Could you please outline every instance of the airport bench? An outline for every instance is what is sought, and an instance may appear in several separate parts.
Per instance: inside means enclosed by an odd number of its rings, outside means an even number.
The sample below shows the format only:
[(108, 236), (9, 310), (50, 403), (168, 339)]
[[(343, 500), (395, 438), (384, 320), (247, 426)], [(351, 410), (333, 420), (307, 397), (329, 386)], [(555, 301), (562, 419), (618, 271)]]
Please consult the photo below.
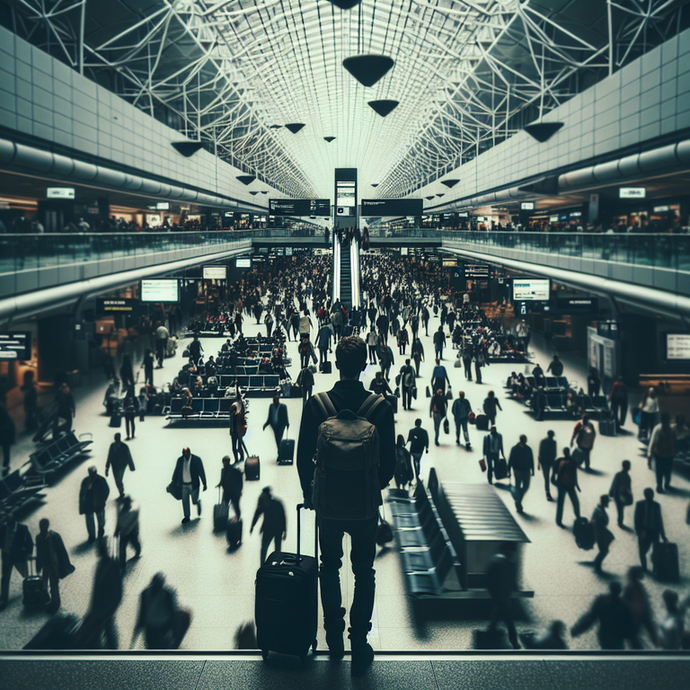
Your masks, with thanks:
[(30, 455), (30, 461), (32, 469), (36, 474), (46, 476), (58, 470), (82, 454), (93, 442), (92, 434), (81, 434), (78, 439), (74, 432), (68, 432)]

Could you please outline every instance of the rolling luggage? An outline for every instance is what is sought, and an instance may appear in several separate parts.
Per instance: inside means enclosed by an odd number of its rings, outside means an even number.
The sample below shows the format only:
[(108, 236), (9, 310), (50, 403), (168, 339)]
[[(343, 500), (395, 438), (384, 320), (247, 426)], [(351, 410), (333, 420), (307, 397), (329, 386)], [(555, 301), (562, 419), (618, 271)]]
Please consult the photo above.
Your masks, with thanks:
[(503, 458), (498, 458), (494, 464), (494, 478), (497, 480), (501, 480), (506, 478), (508, 473), (507, 465), (507, 461)]
[(221, 500), (221, 490), (219, 487), (218, 498), (218, 502), (213, 509), (213, 528), (214, 532), (222, 532), (227, 526), (229, 511), (229, 505)]
[(50, 598), (48, 592), (43, 583), (43, 577), (36, 573), (36, 557), (27, 558), (28, 575), (23, 581), (23, 597), (22, 602), (24, 607), (34, 610), (46, 605)]
[(477, 430), (482, 431), (488, 431), (489, 427), (489, 419), (487, 415), (482, 414), (478, 414), (475, 418), (475, 423)]
[(280, 444), (278, 463), (280, 465), (292, 465), (294, 461), (294, 457), (295, 443), (294, 439), (284, 438)]
[(246, 458), (244, 472), (245, 470), (245, 477), (247, 481), (258, 481), (260, 478), (260, 460), (258, 456), (250, 456)]
[(242, 533), (243, 525), (242, 520), (234, 517), (227, 521), (226, 528), (226, 538), (229, 548), (233, 550), (237, 549), (241, 545), (242, 539)]
[(678, 549), (677, 544), (666, 542), (657, 542), (654, 546), (652, 557), (653, 563), (653, 573), (655, 578), (662, 582), (668, 582), (677, 583), (680, 579), (679, 568)]
[(397, 413), (398, 409), (398, 400), (397, 396), (388, 394), (383, 395), (385, 398), (390, 404), (393, 409), (393, 414)]
[(109, 423), (109, 427), (114, 428), (121, 428), (122, 416), (119, 412), (116, 412), (111, 415)]
[(604, 418), (599, 421), (599, 431), (600, 435), (605, 436), (616, 436), (616, 421), (612, 418)]
[(576, 541), (578, 547), (585, 550), (590, 550), (594, 547), (595, 541), (595, 537), (594, 528), (587, 518), (581, 517), (575, 520), (573, 528), (573, 531)]
[(255, 583), (255, 620), (257, 628), (257, 643), (265, 660), (268, 656), (269, 651), (298, 656), (304, 660), (310, 649), (315, 650), (317, 645), (318, 571), (316, 552), (318, 543), (315, 538), (315, 557), (301, 555), (300, 544), (300, 510), (304, 505), (297, 505), (297, 554), (274, 552), (268, 557), (266, 563), (258, 570)]
[(320, 366), (321, 371), (325, 374), (329, 374), (332, 373), (332, 362), (328, 361), (324, 361)]

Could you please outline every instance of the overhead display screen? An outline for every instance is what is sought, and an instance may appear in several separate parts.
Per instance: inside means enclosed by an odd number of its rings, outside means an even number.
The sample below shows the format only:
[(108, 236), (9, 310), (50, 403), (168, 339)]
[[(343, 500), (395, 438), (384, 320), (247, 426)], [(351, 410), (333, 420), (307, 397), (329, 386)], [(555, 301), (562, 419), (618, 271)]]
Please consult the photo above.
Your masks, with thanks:
[(361, 212), (363, 216), (421, 216), (423, 213), (423, 199), (419, 198), (408, 198), (406, 199), (362, 199), (362, 205)]
[(269, 209), (271, 214), (281, 216), (323, 216), (327, 217), (331, 216), (330, 199), (269, 199)]
[(0, 334), (0, 360), (20, 360), (27, 361), (32, 359), (32, 337), (31, 332), (14, 332), (12, 333)]
[(464, 274), (466, 278), (489, 278), (489, 264), (479, 264), (465, 263), (464, 268)]
[(177, 279), (150, 279), (141, 281), (141, 302), (179, 302), (179, 288)]
[(96, 301), (96, 309), (99, 315), (103, 315), (107, 313), (118, 312), (125, 312), (130, 313), (134, 311), (137, 301), (133, 299), (123, 298), (98, 298)]
[(685, 361), (690, 360), (690, 334), (672, 333), (666, 333), (666, 359), (672, 361)]
[(550, 298), (550, 279), (513, 279), (513, 299), (516, 301), (548, 301)]
[(235, 267), (239, 269), (241, 268), (246, 269), (251, 268), (251, 261), (252, 261), (251, 257), (242, 257), (235, 260)]
[(47, 188), (47, 193), (46, 197), (49, 199), (60, 199), (75, 200), (75, 188), (52, 187)]
[(227, 271), (226, 266), (203, 266), (203, 271), (202, 275), (204, 280), (227, 280)]

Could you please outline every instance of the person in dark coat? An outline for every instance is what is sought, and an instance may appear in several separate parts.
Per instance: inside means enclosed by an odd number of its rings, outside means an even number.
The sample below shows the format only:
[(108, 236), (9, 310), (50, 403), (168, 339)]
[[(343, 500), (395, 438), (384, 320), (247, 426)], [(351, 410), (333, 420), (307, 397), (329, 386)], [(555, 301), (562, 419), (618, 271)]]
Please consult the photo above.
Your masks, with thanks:
[(243, 474), (238, 468), (230, 464), (230, 457), (226, 455), (222, 459), (223, 466), (221, 473), (220, 481), (217, 486), (223, 489), (222, 500), (225, 503), (232, 504), (237, 520), (241, 519), (241, 515), (239, 503), (243, 488)]
[(114, 479), (121, 499), (125, 494), (123, 482), (124, 471), (128, 468), (132, 471), (136, 471), (129, 448), (121, 439), (121, 435), (119, 432), (114, 435), (114, 441), (110, 446), (105, 469), (105, 476), (108, 477), (110, 467), (112, 466)]
[(414, 474), (412, 468), (411, 457), (410, 453), (405, 446), (405, 440), (402, 435), (398, 435), (396, 443), (396, 464), (395, 477), (396, 487), (400, 490), (404, 490), (406, 485), (410, 485), (414, 478)]
[(253, 517), (250, 529), (250, 535), (260, 516), (263, 515), (262, 525), (260, 530), (262, 535), (260, 564), (263, 565), (266, 561), (268, 548), (271, 542), (275, 542), (275, 551), (281, 552), (281, 541), (285, 540), (286, 536), (286, 518), (284, 508), (282, 502), (273, 496), (270, 487), (264, 487), (257, 503), (257, 507)]
[(309, 369), (305, 367), (300, 372), (295, 383), (302, 389), (302, 394), (303, 406), (311, 397), (314, 384), (314, 378), (313, 374)]
[(489, 424), (491, 425), (495, 424), (497, 412), (497, 409), (503, 411), (499, 400), (495, 396), (494, 391), (489, 391), (483, 403), (483, 410), (489, 420)]
[(623, 527), (624, 513), (625, 507), (632, 504), (633, 500), (632, 493), (630, 472), (631, 464), (627, 459), (622, 462), (622, 470), (615, 475), (608, 495), (613, 499), (617, 510), (617, 523), (619, 527)]
[(135, 381), (134, 378), (132, 363), (130, 355), (124, 355), (123, 358), (119, 373), (120, 374), (120, 378), (124, 387), (127, 388), (134, 386)]
[(7, 411), (4, 406), (0, 404), (0, 445), (3, 451), (3, 463), (2, 478), (6, 477), (10, 472), (11, 446), (16, 442), (16, 428), (14, 422)]
[(661, 539), (667, 541), (664, 528), (661, 507), (654, 499), (654, 491), (651, 487), (644, 490), (644, 499), (636, 503), (634, 518), (634, 525), (638, 540), (639, 555), (642, 568), (646, 571), (647, 567), (646, 555), (650, 548)]
[(145, 379), (144, 384), (153, 386), (154, 380), (153, 382), (154, 363), (154, 358), (153, 354), (151, 350), (147, 348), (144, 355), (142, 366), (144, 369), (144, 373)]
[(541, 469), (543, 474), (546, 497), (548, 501), (553, 501), (552, 497), (550, 493), (550, 475), (555, 474), (555, 469), (554, 464), (556, 460), (557, 452), (557, 445), (554, 438), (555, 434), (553, 430), (549, 430), (546, 437), (540, 443), (538, 455), (538, 469)]
[(512, 555), (513, 547), (512, 543), (504, 542), (500, 551), (490, 559), (486, 574), (486, 581), (488, 590), (493, 602), (493, 612), (489, 629), (489, 633), (495, 634), (499, 620), (503, 620), (508, 631), (509, 640), (515, 650), (520, 648), (515, 627), (511, 605), (511, 593), (517, 589), (517, 567)]
[(119, 508), (115, 533), (115, 537), (119, 537), (119, 557), (120, 567), (124, 569), (126, 565), (126, 551), (129, 543), (135, 548), (135, 558), (139, 558), (141, 553), (141, 545), (139, 541), (139, 506), (132, 501), (131, 497), (126, 495), (122, 500)]
[(447, 416), (448, 401), (442, 389), (438, 388), (430, 399), (429, 414), (433, 420), (434, 428), (435, 445), (439, 447), (439, 435), (441, 423)]
[(177, 460), (174, 472), (172, 476), (172, 481), (181, 491), (184, 518), (183, 516), (182, 524), (187, 524), (190, 520), (190, 496), (192, 501), (196, 504), (198, 516), (201, 516), (201, 504), (199, 496), (201, 483), (203, 486), (203, 491), (207, 490), (206, 478), (202, 460), (199, 456), (191, 454), (189, 447), (184, 447), (181, 455)]
[(55, 399), (56, 407), (56, 411), (53, 429), (53, 438), (56, 439), (61, 431), (70, 432), (72, 428), (72, 424), (76, 413), (76, 407), (74, 399), (69, 387), (66, 383), (63, 383), (57, 393)]
[(50, 522), (46, 517), (39, 521), (39, 533), (36, 538), (36, 571), (43, 574), (44, 589), (50, 584), (50, 600), (45, 609), (50, 613), (55, 613), (60, 606), (59, 580), (65, 578), (75, 570), (69, 559), (64, 543), (60, 534), (49, 529)]
[(570, 497), (574, 513), (577, 519), (580, 517), (580, 513), (579, 500), (576, 491), (580, 489), (577, 474), (578, 464), (576, 460), (570, 453), (570, 449), (566, 446), (563, 450), (563, 456), (556, 460), (554, 476), (558, 492), (557, 500), (556, 523), (558, 526), (563, 528), (562, 518), (565, 498), (566, 494)]
[(280, 398), (276, 395), (273, 399), (273, 403), (269, 406), (267, 419), (262, 428), (264, 430), (270, 425), (274, 434), (279, 458), (280, 450), (280, 446), (285, 430), (289, 428), (288, 410), (286, 405), (280, 402)]
[(625, 640), (630, 637), (634, 627), (629, 608), (621, 598), (621, 583), (614, 579), (609, 585), (609, 593), (597, 596), (589, 610), (585, 613), (571, 629), (571, 636), (577, 637), (591, 628), (595, 623), (599, 624), (597, 635), (602, 649), (616, 650), (625, 649)]
[(87, 477), (82, 481), (79, 496), (79, 514), (85, 516), (89, 544), (96, 540), (94, 513), (98, 522), (98, 537), (104, 537), (105, 517), (105, 506), (110, 490), (106, 479), (98, 473), (97, 469), (95, 465), (89, 467)]
[(529, 489), (530, 481), (530, 477), (534, 475), (534, 461), (532, 449), (527, 444), (527, 438), (525, 434), (519, 436), (519, 443), (512, 447), (508, 460), (508, 477), (513, 472), (515, 476), (514, 493), (514, 497), (517, 513), (523, 513), (522, 499)]
[(7, 607), (9, 596), (10, 581), (13, 568), (17, 569), (23, 579), (28, 575), (27, 560), (33, 551), (33, 542), (28, 527), (17, 522), (14, 514), (11, 512), (4, 525), (0, 525), (0, 552), (2, 556), (2, 571), (0, 589), (0, 611)]
[(608, 528), (609, 519), (606, 509), (609, 503), (609, 497), (607, 493), (600, 497), (600, 501), (594, 511), (590, 521), (593, 525), (596, 542), (599, 551), (593, 562), (595, 572), (602, 575), (602, 564), (609, 551), (610, 544), (614, 540), (614, 536)]
[(177, 649), (188, 628), (191, 617), (187, 612), (178, 609), (176, 594), (173, 590), (165, 585), (165, 577), (161, 572), (153, 576), (150, 586), (142, 591), (140, 598), (139, 612), (132, 639), (132, 647), (139, 633), (143, 629), (147, 649)]
[(611, 412), (618, 428), (623, 427), (626, 419), (628, 408), (628, 389), (620, 375), (613, 384), (609, 394), (609, 399), (611, 407)]

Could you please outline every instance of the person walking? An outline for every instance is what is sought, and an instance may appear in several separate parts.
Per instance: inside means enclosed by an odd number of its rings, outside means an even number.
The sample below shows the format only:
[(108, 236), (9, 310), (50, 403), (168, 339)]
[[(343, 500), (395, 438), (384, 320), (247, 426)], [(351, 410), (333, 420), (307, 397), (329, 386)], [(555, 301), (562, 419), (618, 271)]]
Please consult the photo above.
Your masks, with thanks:
[[(321, 555), (320, 583), (326, 640), (332, 659), (341, 659), (344, 652), (343, 633), (345, 625), (339, 574), (343, 555), (342, 539), (346, 532), (350, 535), (352, 568), (355, 578), (354, 598), (350, 611), (349, 635), (352, 653), (351, 673), (356, 676), (363, 674), (373, 661), (374, 653), (367, 640), (374, 605), (376, 541), (378, 521), (378, 508), (382, 503), (380, 492), (393, 478), (396, 466), (394, 421), (393, 410), (388, 402), (366, 391), (358, 378), (367, 361), (366, 345), (358, 336), (351, 336), (341, 339), (336, 348), (336, 366), (340, 373), (340, 379), (330, 391), (312, 398), (305, 407), (301, 423), (297, 459), (297, 467), (306, 506), (316, 509)], [(335, 486), (328, 484), (335, 479), (327, 454), (317, 453), (317, 442), (321, 437), (319, 429), (325, 419), (330, 426), (339, 422), (352, 434), (353, 415), (364, 415), (375, 430), (371, 434), (372, 443), (359, 441), (365, 466), (359, 471), (350, 473), (348, 484)], [(371, 488), (369, 503), (365, 504), (360, 499), (365, 484)], [(372, 475), (366, 474), (369, 467), (377, 467)], [(317, 485), (312, 493), (312, 479)], [(313, 468), (317, 457), (317, 470)]]
[(515, 478), (513, 495), (517, 512), (521, 514), (523, 511), (522, 500), (529, 489), (530, 481), (530, 477), (534, 475), (534, 461), (532, 449), (527, 444), (527, 437), (523, 433), (519, 438), (519, 442), (511, 449), (508, 460), (508, 477), (513, 473)]
[(596, 597), (590, 608), (576, 623), (571, 629), (571, 636), (577, 637), (587, 631), (598, 622), (597, 636), (602, 650), (620, 650), (625, 649), (625, 640), (629, 638), (633, 629), (632, 619), (630, 610), (621, 597), (622, 586), (618, 580), (612, 580), (609, 584), (609, 592)]
[(540, 443), (538, 455), (538, 470), (541, 469), (543, 474), (545, 490), (547, 501), (553, 501), (550, 491), (550, 476), (556, 473), (554, 464), (556, 460), (557, 452), (557, 445), (554, 437), (556, 432), (549, 430), (546, 437)]
[(246, 408), (240, 387), (237, 386), (235, 397), (230, 409), (229, 432), (231, 439), (231, 445), (234, 459), (236, 464), (244, 460), (245, 450), (244, 437), (247, 431), (247, 427)]
[(448, 384), (448, 388), (451, 389), (451, 384), (445, 366), (440, 364), (440, 359), (436, 358), (435, 361), (435, 366), (432, 372), (431, 381), (431, 391), (441, 390), (445, 395), (446, 387), (446, 383)]
[(415, 337), (412, 344), (411, 351), (412, 358), (415, 364), (415, 370), (417, 379), (420, 375), (419, 371), (420, 369), (420, 364), (424, 359), (424, 349), (421, 340), (417, 337)]
[(609, 400), (611, 407), (611, 412), (618, 429), (624, 426), (628, 409), (628, 390), (623, 379), (620, 375), (613, 384), (609, 393)]
[(596, 431), (592, 423), (588, 414), (583, 414), (582, 419), (575, 425), (570, 443), (571, 449), (575, 442), (580, 453), (581, 463), (583, 463), (585, 471), (589, 471), (590, 467), (591, 454), (596, 437)]
[(119, 561), (120, 565), (124, 570), (127, 560), (126, 555), (128, 543), (135, 547), (135, 558), (139, 559), (141, 552), (141, 545), (139, 541), (139, 506), (132, 501), (131, 497), (126, 495), (122, 499), (118, 514), (117, 522), (115, 532), (115, 537), (119, 537)]
[(402, 435), (398, 435), (396, 441), (396, 459), (395, 480), (397, 489), (403, 491), (406, 485), (410, 485), (414, 477), (414, 473), (412, 469), (411, 456), (410, 452), (405, 447), (405, 440)]
[(129, 354), (125, 354), (122, 359), (122, 363), (119, 372), (123, 387), (128, 390), (134, 386), (135, 382), (131, 357)]
[(472, 412), (472, 408), (470, 402), (465, 397), (464, 391), (460, 391), (452, 406), (451, 411), (455, 422), (456, 438), (456, 444), (460, 446), (460, 431), (462, 428), (466, 450), (471, 450), (471, 445), (468, 430), (469, 416)]
[(390, 346), (383, 342), (379, 346), (378, 356), (379, 358), (380, 369), (386, 381), (390, 381), (390, 368), (395, 364), (394, 354)]
[(295, 383), (301, 388), (303, 405), (311, 398), (314, 384), (314, 375), (309, 369), (305, 367), (300, 372)]
[(277, 459), (280, 460), (280, 446), (285, 430), (289, 428), (288, 410), (286, 405), (280, 402), (280, 398), (276, 395), (273, 399), (272, 404), (269, 406), (267, 419), (262, 428), (264, 431), (269, 424), (273, 431), (276, 443), (278, 456)]
[(233, 508), (236, 518), (240, 521), (241, 515), (239, 502), (243, 489), (243, 474), (237, 467), (230, 464), (230, 457), (226, 455), (222, 459), (223, 466), (218, 487), (223, 488), (222, 501), (227, 504), (231, 504)]
[(628, 568), (626, 585), (623, 590), (623, 600), (630, 610), (632, 627), (629, 638), (632, 649), (644, 649), (639, 636), (642, 630), (646, 630), (653, 645), (658, 647), (658, 637), (653, 612), (647, 591), (642, 582), (644, 575), (644, 571), (639, 565)]
[(114, 435), (114, 441), (110, 446), (106, 463), (105, 472), (105, 476), (108, 477), (110, 467), (112, 467), (114, 480), (121, 499), (125, 494), (123, 482), (124, 471), (128, 468), (133, 472), (135, 468), (129, 447), (121, 440), (121, 435), (119, 432)]
[(676, 433), (671, 426), (670, 415), (664, 411), (661, 415), (661, 422), (653, 428), (647, 450), (648, 466), (651, 470), (652, 457), (654, 459), (656, 478), (656, 493), (662, 493), (670, 489), (674, 457), (676, 453)]
[(654, 490), (647, 487), (644, 491), (644, 500), (636, 502), (634, 518), (634, 526), (638, 541), (638, 547), (640, 562), (643, 569), (647, 572), (647, 563), (646, 556), (650, 548), (661, 538), (664, 542), (668, 541), (665, 533), (661, 508), (658, 502), (654, 501)]
[(463, 340), (461, 351), (461, 356), (465, 375), (467, 381), (472, 381), (472, 361), (474, 354), (474, 348), (473, 344), (469, 338)]
[[(23, 403), (25, 414), (25, 431), (30, 433), (35, 431), (39, 424), (39, 418), (42, 412), (39, 412), (38, 397), (38, 391), (34, 381), (34, 372), (28, 369), (24, 374), (24, 382), (20, 390), (24, 393), (23, 399)], [(1, 433), (2, 423), (0, 421), (0, 435)]]
[(511, 595), (517, 588), (517, 566), (513, 556), (514, 546), (512, 542), (503, 542), (500, 551), (490, 558), (486, 574), (487, 588), (492, 599), (493, 605), (492, 619), (489, 628), (489, 634), (495, 636), (499, 619), (505, 623), (508, 633), (509, 640), (514, 649), (520, 649), (513, 617)]
[(555, 461), (555, 468), (554, 481), (558, 491), (557, 498), (556, 523), (559, 527), (564, 527), (562, 520), (565, 496), (569, 496), (576, 519), (580, 519), (580, 511), (579, 500), (576, 491), (580, 491), (577, 472), (578, 466), (576, 460), (570, 453), (570, 449), (566, 446), (563, 450), (563, 456)]
[(495, 396), (494, 391), (489, 391), (483, 403), (483, 410), (489, 421), (489, 425), (494, 425), (496, 421), (497, 410), (502, 410), (499, 400)]
[(414, 392), (416, 387), (416, 381), (415, 372), (408, 358), (400, 369), (400, 384), (402, 396), (402, 405), (404, 410), (412, 410), (411, 406)]
[(435, 445), (439, 447), (439, 434), (441, 423), (447, 416), (447, 399), (441, 388), (438, 388), (430, 400), (429, 412), (430, 416), (433, 420), (434, 428)]
[(99, 475), (96, 466), (92, 465), (88, 469), (88, 476), (81, 482), (79, 497), (79, 513), (85, 517), (89, 543), (95, 542), (96, 536), (94, 514), (98, 522), (98, 537), (104, 537), (105, 517), (105, 506), (110, 491), (107, 480), (103, 476)]
[(488, 361), (483, 350), (478, 347), (475, 350), (473, 357), (473, 361), (475, 373), (475, 380), (477, 384), (482, 384), (482, 368), (488, 365)]
[(438, 329), (433, 335), (433, 340), (435, 355), (436, 359), (443, 359), (442, 355), (446, 344), (446, 338), (444, 330), (442, 325), (439, 325)]
[(139, 399), (135, 396), (134, 386), (130, 386), (127, 390), (123, 405), (126, 429), (126, 440), (133, 439), (135, 434), (135, 420), (140, 411)]
[(410, 443), (410, 453), (412, 457), (416, 483), (420, 481), (420, 476), (421, 458), (424, 452), (429, 453), (429, 439), (428, 432), (421, 427), (422, 420), (419, 418), (415, 420), (415, 426), (409, 430), (406, 443)]
[(369, 359), (368, 363), (374, 366), (377, 362), (376, 356), (378, 339), (376, 331), (372, 325), (367, 335), (366, 343), (367, 343)]
[(142, 364), (142, 368), (144, 368), (144, 384), (150, 386), (154, 385), (153, 377), (154, 365), (154, 357), (151, 349), (147, 348), (145, 351)]
[(505, 460), (502, 435), (498, 433), (495, 425), (492, 425), (488, 434), (485, 435), (483, 441), (483, 455), (487, 465), (488, 473), (488, 483), (493, 485), (493, 477), (500, 456)]
[(617, 523), (619, 527), (624, 528), (624, 513), (625, 507), (633, 504), (633, 499), (630, 474), (631, 464), (627, 459), (622, 462), (622, 470), (616, 473), (612, 482), (609, 495), (615, 502), (617, 513)]
[(52, 614), (58, 610), (61, 602), (60, 598), (59, 581), (72, 573), (75, 569), (70, 560), (62, 538), (59, 533), (49, 529), (50, 523), (46, 517), (39, 521), (39, 533), (36, 538), (36, 573), (42, 573), (44, 589), (48, 590), (48, 583), (50, 587), (50, 600), (46, 605), (46, 611)]
[(175, 469), (172, 476), (172, 481), (179, 489), (182, 497), (183, 509), (183, 519), (181, 525), (190, 522), (190, 499), (197, 507), (197, 515), (201, 515), (200, 485), (203, 485), (203, 491), (207, 490), (206, 478), (203, 463), (200, 457), (192, 454), (189, 447), (184, 447), (181, 456), (177, 459)]
[(264, 487), (259, 497), (250, 528), (251, 535), (258, 520), (263, 514), (263, 519), (260, 531), (262, 535), (260, 565), (265, 564), (270, 544), (274, 540), (274, 551), (281, 552), (281, 543), (286, 537), (286, 520), (285, 511), (282, 502), (273, 496), (270, 487)]
[(139, 611), (130, 646), (133, 647), (139, 633), (143, 630), (146, 649), (177, 649), (182, 641), (191, 620), (189, 613), (178, 608), (176, 594), (172, 588), (166, 586), (163, 573), (157, 573), (153, 577), (149, 586), (143, 590), (140, 596)]
[(156, 358), (158, 363), (157, 368), (162, 368), (165, 357), (165, 354), (167, 350), (167, 344), (169, 336), (170, 335), (168, 329), (163, 325), (161, 321), (158, 321), (155, 333), (155, 340)]
[(643, 442), (648, 440), (651, 433), (656, 424), (659, 408), (658, 399), (654, 388), (650, 387), (643, 396), (638, 407), (640, 413), (639, 424), (638, 439)]
[(11, 574), (15, 567), (24, 580), (28, 574), (27, 560), (33, 554), (33, 542), (28, 527), (18, 522), (15, 513), (11, 511), (4, 524), (0, 525), (0, 552), (2, 559), (2, 568), (0, 586), (0, 612), (8, 606)]
[(598, 549), (598, 553), (593, 562), (594, 569), (597, 574), (603, 574), (602, 565), (603, 561), (608, 554), (611, 542), (616, 538), (608, 528), (609, 519), (606, 509), (609, 503), (609, 498), (608, 494), (600, 495), (600, 501), (594, 511), (590, 521), (593, 526), (595, 538)]
[(326, 320), (319, 330), (316, 339), (315, 344), (319, 351), (319, 363), (320, 367), (324, 363), (328, 362), (328, 352), (331, 347), (331, 339), (335, 337), (331, 326), (330, 321)]

